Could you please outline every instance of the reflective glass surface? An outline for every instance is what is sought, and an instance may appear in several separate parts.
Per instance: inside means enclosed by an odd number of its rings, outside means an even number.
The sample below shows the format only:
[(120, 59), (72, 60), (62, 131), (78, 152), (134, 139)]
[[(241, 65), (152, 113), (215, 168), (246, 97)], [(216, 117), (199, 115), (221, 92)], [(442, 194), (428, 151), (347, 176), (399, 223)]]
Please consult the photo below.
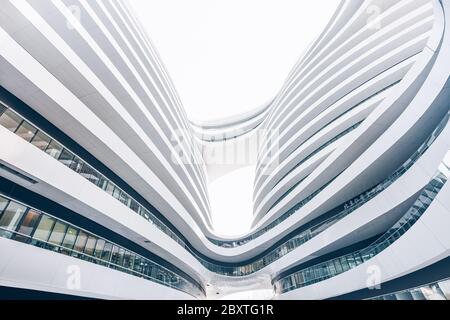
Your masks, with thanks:
[[(94, 263), (123, 272), (168, 286), (198, 297), (204, 295), (204, 290), (198, 284), (187, 279), (151, 260), (112, 243), (107, 240), (85, 231), (75, 226), (55, 218), (38, 210), (26, 206), (4, 196), (0, 195), (0, 236), (18, 241)], [(117, 254), (111, 258), (112, 251)]]
[(383, 295), (368, 299), (369, 300), (450, 300), (450, 279), (445, 279), (440, 281), (432, 283), (409, 289), (393, 293)]
[[(278, 280), (274, 283), (277, 293), (283, 293), (313, 284), (328, 279), (353, 268), (371, 259), (384, 250), (397, 240), (415, 224), (428, 208), (447, 181), (450, 176), (450, 171), (442, 164), (432, 180), (428, 183), (412, 206), (405, 213), (400, 220), (389, 229), (380, 237), (370, 245), (364, 248), (349, 254), (327, 261), (323, 262), (293, 273)], [(331, 264), (336, 267), (330, 268)]]
[[(323, 221), (319, 221), (314, 224), (308, 224), (300, 228), (298, 233), (284, 243), (269, 252), (262, 257), (248, 264), (233, 266), (224, 266), (204, 259), (187, 245), (179, 236), (142, 205), (84, 161), (59, 143), (38, 129), (31, 141), (37, 147), (45, 152), (102, 189), (151, 223), (160, 230), (166, 234), (196, 257), (210, 271), (229, 276), (245, 276), (260, 270), (300, 246), (363, 205), (387, 188), (401, 176), (421, 157), (442, 131), (449, 119), (448, 113), (440, 124), (412, 156), (399, 168), (385, 180), (369, 190), (357, 196), (338, 207), (334, 209), (337, 213)], [(229, 248), (241, 246), (257, 238), (273, 228), (299, 210), (309, 202), (331, 183), (340, 174), (312, 193), (265, 227), (239, 240), (224, 240), (208, 239), (214, 244), (222, 247)], [(4, 111), (0, 118), (6, 115), (16, 120), (17, 125), (14, 131), (25, 120), (9, 109), (3, 106)], [(334, 141), (358, 127), (360, 122), (344, 131), (331, 141)], [(45, 230), (38, 230), (37, 234), (45, 238)], [(87, 250), (93, 254), (95, 248), (88, 247)], [(336, 268), (346, 268), (347, 264), (342, 265)], [(74, 247), (83, 245), (77, 242)]]

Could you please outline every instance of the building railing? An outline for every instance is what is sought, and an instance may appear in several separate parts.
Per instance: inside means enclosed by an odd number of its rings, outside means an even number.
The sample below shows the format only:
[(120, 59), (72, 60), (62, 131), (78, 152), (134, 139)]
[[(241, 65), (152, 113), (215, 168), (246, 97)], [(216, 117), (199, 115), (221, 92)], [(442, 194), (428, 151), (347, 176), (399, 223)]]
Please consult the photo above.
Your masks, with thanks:
[(397, 223), (396, 223), (381, 236), (371, 244), (364, 248), (343, 256), (329, 260), (295, 272), (280, 279), (274, 282), (277, 293), (281, 294), (316, 283), (326, 280), (356, 267), (371, 259), (387, 248), (397, 240), (411, 228), (416, 223), (429, 207), (447, 181), (450, 175), (450, 170), (446, 165), (442, 164), (433, 178), (424, 188), (418, 198)]
[(403, 290), (393, 293), (383, 295), (367, 299), (368, 300), (450, 300), (450, 278), (446, 279), (419, 286), (409, 289)]
[[(257, 260), (243, 265), (229, 266), (216, 263), (206, 260), (188, 246), (184, 240), (158, 219), (147, 211), (149, 213), (143, 216), (160, 230), (170, 237), (190, 253), (205, 267), (211, 271), (222, 275), (236, 277), (249, 275), (262, 269), (268, 265), (284, 256), (319, 234), (340, 220), (366, 203), (387, 188), (407, 171), (428, 149), (431, 144), (435, 141), (447, 124), (449, 119), (448, 113), (432, 133), (411, 157), (407, 161), (385, 180), (369, 190), (357, 196), (336, 208), (331, 211), (339, 211), (331, 217), (323, 221), (312, 224), (310, 223), (300, 228), (298, 233), (288, 240)], [(213, 243), (219, 246), (231, 248), (243, 245), (255, 239), (268, 231), (296, 212), (310, 201), (319, 193), (335, 180), (334, 178), (290, 209), (282, 216), (275, 220), (265, 227), (249, 236), (237, 241), (221, 241), (213, 239), (208, 239)], [(19, 130), (20, 126), (27, 121), (22, 118), (17, 118), (15, 127), (7, 128), (20, 136), (24, 130)], [(20, 117), (15, 113), (4, 107), (3, 111), (0, 103), (0, 125), (6, 126), (3, 118), (5, 114)], [(41, 131), (39, 129), (35, 129), (34, 137)], [(34, 139), (25, 137), (29, 142), (33, 143)], [(35, 145), (39, 148), (40, 145)]]
[(0, 124), (9, 130), (46, 153), (83, 177), (116, 199), (148, 221), (167, 235), (180, 244), (184, 244), (183, 240), (165, 224), (143, 205), (141, 204), (89, 164), (49, 135), (36, 127), (13, 110), (0, 103)]
[(20, 203), (8, 197), (0, 195), (0, 237), (6, 238), (76, 258), (142, 278), (176, 289), (197, 297), (203, 297), (204, 289), (198, 284), (183, 277), (153, 261), (116, 244), (48, 214)]

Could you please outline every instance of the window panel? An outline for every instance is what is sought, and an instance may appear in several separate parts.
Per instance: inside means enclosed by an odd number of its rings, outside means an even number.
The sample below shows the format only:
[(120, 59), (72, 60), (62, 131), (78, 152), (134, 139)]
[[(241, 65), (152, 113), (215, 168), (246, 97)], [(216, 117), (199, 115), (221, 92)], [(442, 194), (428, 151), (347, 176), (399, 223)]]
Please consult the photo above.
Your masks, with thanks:
[(3, 211), (7, 206), (9, 202), (9, 200), (0, 196), (0, 218), (2, 215)]
[(143, 258), (139, 256), (135, 256), (135, 260), (133, 268), (134, 271), (138, 271), (136, 272), (142, 273), (143, 259)]
[(106, 178), (99, 174), (98, 175), (99, 180), (97, 184), (101, 189), (106, 190), (108, 182), (108, 180), (104, 179)]
[(105, 244), (105, 240), (99, 238), (96, 244), (95, 249), (94, 256), (98, 258), (101, 258), (102, 252), (103, 249)]
[(0, 118), (0, 125), (13, 132), (15, 132), (18, 127), (22, 121), (23, 119), (15, 113), (8, 109), (8, 110), (3, 113)]
[(131, 253), (129, 251), (125, 251), (124, 256), (123, 262), (123, 266), (126, 268), (130, 268), (131, 264)]
[(139, 205), (135, 200), (131, 199), (130, 205), (130, 209), (134, 211), (134, 212), (138, 212), (139, 208)]
[(52, 140), (48, 146), (45, 152), (51, 156), (56, 159), (58, 159), (63, 149), (63, 147), (57, 142), (53, 140)]
[(83, 166), (84, 162), (79, 158), (75, 156), (74, 157), (70, 165), (70, 169), (71, 169), (79, 174)]
[(85, 254), (90, 255), (92, 256), (94, 252), (97, 239), (95, 237), (91, 236), (89, 236), (88, 240), (87, 240), (84, 252)]
[(104, 190), (109, 194), (112, 195), (114, 191), (115, 185), (113, 183), (109, 182), (108, 182)]
[(411, 291), (411, 295), (414, 301), (415, 300), (426, 300), (426, 298), (422, 292), (420, 288), (418, 289), (414, 289)]
[(446, 280), (438, 283), (439, 286), (441, 290), (445, 296), (447, 300), (450, 300), (450, 280)]
[(396, 299), (399, 300), (414, 300), (414, 297), (412, 295), (409, 291), (405, 291), (403, 292), (402, 292), (395, 294)]
[(63, 241), (62, 246), (66, 248), (71, 249), (73, 248), (76, 240), (78, 231), (76, 228), (72, 227), (69, 226), (67, 230)]
[(45, 151), (47, 148), (51, 140), (51, 138), (41, 131), (38, 131), (32, 140), (31, 143), (38, 148), (43, 151)]
[(120, 261), (119, 249), (118, 247), (114, 245), (112, 251), (111, 263), (116, 264)]
[(55, 224), (55, 219), (45, 215), (43, 215), (35, 232), (34, 233), (33, 238), (36, 239), (43, 241), (47, 241), (54, 224)]
[(11, 201), (4, 211), (3, 214), (0, 219), (0, 227), (8, 230), (15, 231), (26, 209), (26, 207), (17, 203)]
[(121, 192), (121, 190), (117, 187), (115, 187), (114, 192), (113, 190), (112, 196), (117, 199), (119, 199)]
[(35, 228), (38, 222), (41, 214), (31, 208), (27, 213), (23, 219), (21, 224), (18, 230), (18, 232), (24, 235), (30, 236)]
[(90, 166), (85, 163), (83, 163), (83, 165), (79, 172), (82, 176), (88, 180), (96, 185), (99, 185), (99, 180), (100, 178), (98, 173), (93, 170)]
[(19, 127), (16, 132), (16, 134), (25, 140), (29, 142), (32, 140), (37, 131), (37, 129), (32, 125), (26, 121), (23, 121), (21, 125)]
[(74, 249), (75, 250), (79, 252), (83, 252), (88, 238), (88, 234), (85, 232), (81, 230), (80, 230), (77, 237), (75, 244)]
[(343, 271), (344, 272), (350, 269), (350, 267), (346, 258), (345, 257), (341, 257), (340, 260)]
[(0, 103), (0, 117), (7, 109), (4, 105)]
[(117, 255), (117, 257), (116, 264), (122, 266), (123, 264), (123, 262), (125, 251), (123, 248), (119, 248)]
[(130, 199), (128, 195), (124, 192), (123, 191), (120, 193), (119, 200), (119, 201), (126, 205), (127, 206), (129, 206)]
[(74, 156), (71, 152), (64, 148), (59, 157), (58, 160), (59, 161), (65, 165), (69, 167), (72, 163)]
[(64, 238), (67, 227), (67, 225), (59, 221), (57, 221), (53, 229), (48, 241), (49, 242), (56, 245), (61, 245), (63, 238)]
[(104, 246), (100, 259), (101, 258), (102, 260), (109, 261), (113, 245), (110, 243), (106, 243)]

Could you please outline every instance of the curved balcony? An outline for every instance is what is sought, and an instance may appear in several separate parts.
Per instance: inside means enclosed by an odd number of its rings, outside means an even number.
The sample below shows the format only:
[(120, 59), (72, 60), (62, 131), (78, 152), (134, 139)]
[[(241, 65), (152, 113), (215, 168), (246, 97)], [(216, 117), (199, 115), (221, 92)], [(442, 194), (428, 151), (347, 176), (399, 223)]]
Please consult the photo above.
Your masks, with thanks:
[[(115, 198), (131, 208), (135, 212), (142, 216), (188, 251), (207, 269), (218, 274), (235, 277), (247, 276), (266, 267), (319, 234), (369, 201), (386, 189), (400, 177), (424, 154), (440, 134), (447, 124), (450, 116), (448, 113), (432, 133), (412, 156), (400, 167), (382, 182), (365, 192), (357, 196), (331, 211), (335, 213), (330, 218), (328, 214), (322, 215), (325, 219), (306, 224), (299, 228), (297, 233), (288, 240), (267, 252), (263, 257), (249, 263), (238, 265), (229, 266), (208, 260), (203, 257), (175, 232), (153, 215), (136, 201), (122, 192), (114, 192), (117, 188), (110, 192), (108, 186), (114, 186), (112, 183), (60, 144), (28, 122), (10, 109), (3, 107), (0, 111), (0, 124), (34, 145), (106, 191)], [(310, 201), (328, 185), (331, 181), (306, 198), (266, 227), (238, 242), (209, 240), (219, 246), (226, 247), (236, 247), (244, 244), (258, 237), (271, 229), (305, 205)], [(106, 189), (101, 187), (106, 185)]]
[(442, 163), (434, 177), (423, 190), (418, 198), (409, 210), (405, 213), (401, 219), (380, 237), (367, 247), (334, 259), (323, 262), (301, 270), (284, 277), (274, 282), (276, 291), (280, 294), (304, 287), (331, 278), (356, 267), (371, 259), (391, 245), (411, 228), (423, 215), (446, 183), (449, 177), (450, 169), (446, 164)]

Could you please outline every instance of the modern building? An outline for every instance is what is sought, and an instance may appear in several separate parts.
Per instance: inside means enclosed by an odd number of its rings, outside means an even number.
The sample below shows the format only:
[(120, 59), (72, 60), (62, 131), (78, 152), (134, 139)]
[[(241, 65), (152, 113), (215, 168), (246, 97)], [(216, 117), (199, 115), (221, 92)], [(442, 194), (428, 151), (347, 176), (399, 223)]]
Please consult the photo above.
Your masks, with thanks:
[[(249, 292), (264, 292), (266, 298), (283, 299), (450, 299), (450, 185), (446, 183), (450, 176), (450, 0), (343, 0), (327, 26), (295, 66), (278, 94), (269, 104), (251, 112), (221, 121), (198, 124), (190, 122), (160, 56), (126, 0), (0, 0), (0, 296), (120, 299), (216, 299)], [(213, 232), (207, 182), (240, 167), (239, 163), (210, 162), (211, 153), (225, 155), (237, 146), (246, 146), (243, 151), (257, 163), (254, 185), (254, 224), (249, 234), (228, 240)]]

